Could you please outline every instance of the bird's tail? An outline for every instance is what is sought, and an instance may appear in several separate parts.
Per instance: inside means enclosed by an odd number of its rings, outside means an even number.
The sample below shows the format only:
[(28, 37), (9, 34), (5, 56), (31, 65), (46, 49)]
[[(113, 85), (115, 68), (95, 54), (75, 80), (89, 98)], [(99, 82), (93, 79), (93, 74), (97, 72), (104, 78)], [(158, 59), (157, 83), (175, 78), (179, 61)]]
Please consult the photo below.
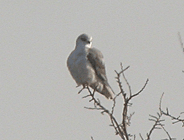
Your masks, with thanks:
[(93, 85), (91, 85), (91, 88), (95, 89), (95, 90), (103, 95), (108, 99), (113, 99), (114, 97), (114, 92), (108, 83), (104, 84), (101, 84), (97, 86)]
[(104, 85), (104, 87), (102, 91), (100, 92), (108, 99), (113, 99), (114, 97), (114, 92), (110, 86), (108, 85)]

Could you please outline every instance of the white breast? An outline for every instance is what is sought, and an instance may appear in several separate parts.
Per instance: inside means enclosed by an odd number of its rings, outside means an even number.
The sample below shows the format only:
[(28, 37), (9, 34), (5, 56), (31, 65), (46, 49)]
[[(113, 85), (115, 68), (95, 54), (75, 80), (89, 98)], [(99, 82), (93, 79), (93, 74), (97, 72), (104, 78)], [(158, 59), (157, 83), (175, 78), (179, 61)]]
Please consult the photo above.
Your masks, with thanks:
[(96, 76), (95, 72), (92, 67), (88, 60), (87, 59), (87, 48), (85, 49), (81, 49), (83, 50), (76, 49), (71, 53), (67, 61), (67, 64), (70, 72), (72, 76), (78, 85), (85, 84), (89, 85), (96, 82)]

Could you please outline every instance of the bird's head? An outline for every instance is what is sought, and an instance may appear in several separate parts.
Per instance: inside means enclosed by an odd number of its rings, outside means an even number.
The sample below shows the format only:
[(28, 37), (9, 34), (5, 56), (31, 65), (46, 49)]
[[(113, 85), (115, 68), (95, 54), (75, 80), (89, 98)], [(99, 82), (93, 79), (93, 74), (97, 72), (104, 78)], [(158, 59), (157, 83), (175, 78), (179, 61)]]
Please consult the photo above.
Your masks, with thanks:
[(77, 38), (76, 42), (76, 46), (82, 46), (80, 45), (85, 46), (90, 48), (92, 44), (92, 37), (86, 34), (82, 34)]

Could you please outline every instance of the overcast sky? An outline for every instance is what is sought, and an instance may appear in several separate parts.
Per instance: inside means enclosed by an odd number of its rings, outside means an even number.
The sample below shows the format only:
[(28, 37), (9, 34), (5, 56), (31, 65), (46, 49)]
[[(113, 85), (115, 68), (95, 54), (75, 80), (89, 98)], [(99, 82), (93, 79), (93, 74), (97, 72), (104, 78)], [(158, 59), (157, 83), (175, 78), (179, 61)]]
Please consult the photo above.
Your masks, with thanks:
[[(101, 50), (105, 58), (106, 67), (108, 79), (111, 86), (117, 94), (119, 91), (118, 86), (114, 77), (116, 76), (114, 70), (120, 70), (120, 61), (124, 67), (131, 66), (125, 73), (131, 85), (133, 92), (138, 92), (142, 87), (148, 77), (150, 81), (146, 88), (139, 97), (132, 100), (133, 105), (129, 113), (135, 112), (131, 125), (128, 129), (131, 134), (135, 134), (138, 140), (140, 132), (145, 139), (146, 134), (154, 123), (149, 121), (149, 114), (155, 115), (158, 110), (159, 101), (162, 93), (165, 93), (163, 100), (163, 109), (168, 106), (171, 113), (176, 116), (184, 110), (184, 72), (184, 57), (177, 34), (180, 32), (184, 42), (184, 0), (157, 0), (153, 1), (149, 0), (144, 1), (142, 0), (133, 1), (117, 0), (112, 1), (108, 0), (100, 1), (95, 0), (91, 1), (60, 0), (44, 1), (39, 0), (25, 1), (18, 0), (16, 1), (0, 1), (0, 8), (0, 69), (0, 135), (2, 140), (90, 140), (91, 135), (96, 140), (119, 140), (120, 138), (115, 135), (113, 128), (109, 127), (110, 122), (108, 117), (97, 111), (85, 110), (84, 106), (93, 106), (87, 101), (90, 99), (82, 99), (83, 96), (87, 95), (87, 91), (77, 94), (80, 88), (76, 88), (76, 84), (69, 73), (66, 64), (67, 57), (74, 48), (76, 39), (81, 33), (87, 33), (93, 37), (93, 46)], [(184, 138), (184, 128), (179, 124), (171, 125), (170, 119), (166, 119), (166, 129), (170, 132), (171, 136), (180, 139)], [(153, 134), (152, 140), (167, 138), (166, 134), (160, 130), (156, 130)], [(111, 106), (112, 102), (106, 100), (104, 96), (96, 95), (107, 107)], [(116, 114), (119, 122), (121, 117), (121, 101), (117, 105)]]

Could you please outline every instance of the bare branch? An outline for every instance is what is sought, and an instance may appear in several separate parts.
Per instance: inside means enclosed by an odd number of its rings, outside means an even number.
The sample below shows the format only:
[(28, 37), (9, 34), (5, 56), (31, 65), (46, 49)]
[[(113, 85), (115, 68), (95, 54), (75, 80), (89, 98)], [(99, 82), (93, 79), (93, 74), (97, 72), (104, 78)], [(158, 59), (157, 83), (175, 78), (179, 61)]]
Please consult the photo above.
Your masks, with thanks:
[(157, 112), (157, 115), (159, 116), (148, 115), (152, 118), (148, 120), (155, 122), (151, 129), (150, 130), (148, 134), (147, 132), (147, 139), (145, 140), (150, 140), (151, 135), (155, 129), (162, 129), (167, 135), (169, 139), (164, 139), (167, 140), (173, 140), (176, 138), (172, 138), (167, 130), (165, 129), (164, 124), (160, 123), (166, 120), (160, 118), (164, 117), (163, 116), (163, 115), (168, 116), (173, 120), (177, 121), (172, 123), (182, 122), (182, 124), (184, 120), (182, 120), (181, 121), (180, 116), (176, 118), (169, 114), (169, 110), (170, 109), (166, 108), (166, 112), (165, 112), (161, 109), (162, 107), (162, 101), (164, 93), (161, 95), (159, 106), (159, 112)]
[[(161, 105), (162, 100), (164, 93), (163, 93), (160, 100), (159, 110), (160, 112), (161, 113), (166, 116), (172, 118), (170, 119), (174, 122), (172, 122), (173, 124), (181, 122), (182, 123), (182, 127), (184, 127), (184, 119), (182, 119), (181, 120), (180, 115), (177, 117), (174, 116), (170, 114), (168, 108), (166, 108), (166, 112), (162, 110)], [(181, 113), (180, 112), (180, 114), (181, 114)]]
[[(160, 119), (162, 115), (163, 114), (159, 114), (158, 117), (152, 115), (148, 115), (153, 118), (155, 119), (150, 119), (150, 120), (155, 122), (151, 129), (150, 130), (147, 134), (147, 140), (150, 140), (151, 135), (155, 129), (160, 129), (160, 127), (159, 126), (163, 124), (160, 123)], [(163, 121), (163, 120), (162, 119), (162, 121)]]
[(125, 81), (128, 87), (130, 96), (132, 95), (131, 87), (126, 77), (125, 76), (123, 69), (122, 63), (120, 64), (121, 66), (121, 70), (123, 71), (122, 74)]
[(131, 96), (130, 96), (129, 100), (134, 97), (140, 94), (145, 88), (148, 83), (149, 79), (147, 79), (144, 85), (140, 91), (139, 91), (135, 94)]
[(114, 112), (115, 107), (116, 103), (116, 98), (122, 93), (118, 93), (114, 98), (113, 101), (113, 105), (111, 110), (111, 114), (115, 113)]
[(115, 72), (119, 74), (120, 75), (130, 67), (131, 66), (127, 66), (126, 68), (121, 70), (119, 73), (115, 70)]
[[(124, 135), (118, 123), (113, 115), (114, 114), (111, 114), (102, 104), (101, 106), (100, 100), (97, 100), (94, 96), (95, 89), (92, 94), (91, 89), (90, 91), (89, 87), (87, 87), (88, 91), (89, 92), (92, 99), (91, 100), (95, 103), (93, 104), (97, 104), (96, 105), (94, 108), (90, 108), (86, 107), (84, 108), (89, 109), (96, 110), (94, 109), (98, 110), (102, 110), (101, 114), (102, 113), (105, 113), (109, 115), (112, 125), (114, 128), (116, 132), (116, 134), (118, 134), (123, 140), (127, 140), (129, 139), (125, 139), (124, 136)], [(98, 108), (96, 107), (97, 106), (98, 106)]]
[(178, 32), (178, 36), (180, 43), (180, 45), (182, 49), (183, 53), (184, 53), (184, 47), (181, 36), (180, 32)]
[(133, 113), (132, 113), (128, 116), (127, 117), (127, 125), (130, 126), (132, 117), (135, 113), (134, 111)]
[[(141, 90), (136, 93), (137, 94), (132, 94), (131, 86), (130, 85), (124, 73), (124, 71), (128, 69), (129, 67), (129, 66), (124, 69), (123, 68), (122, 63), (121, 66), (121, 71), (119, 72), (115, 71), (117, 76), (116, 78), (119, 86), (120, 92), (114, 97), (112, 106), (111, 111), (110, 111), (101, 104), (99, 99), (94, 98), (95, 90), (92, 92), (88, 86), (87, 87), (83, 87), (79, 92), (79, 93), (84, 89), (86, 88), (88, 90), (89, 94), (89, 95), (84, 96), (83, 98), (88, 98), (88, 97), (92, 98), (88, 101), (94, 103), (94, 107), (85, 107), (86, 109), (93, 110), (97, 110), (101, 111), (102, 114), (106, 113), (109, 117), (111, 122), (110, 127), (111, 125), (114, 129), (117, 136), (118, 135), (124, 140), (130, 140), (131, 136), (135, 140), (136, 136), (134, 135), (128, 134), (127, 130), (127, 126), (130, 126), (131, 122), (131, 119), (134, 113), (134, 112), (129, 115), (127, 115), (128, 113), (128, 107), (129, 107), (133, 104), (129, 102), (132, 98), (138, 96), (145, 88), (148, 83), (149, 80), (147, 79), (144, 85), (141, 89)], [(114, 112), (116, 104), (116, 100), (121, 94), (123, 98), (122, 98), (124, 102), (122, 108), (122, 119), (121, 123), (118, 123), (114, 115)], [(123, 86), (121, 81), (120, 79), (122, 73), (123, 78), (126, 83), (126, 84), (128, 87), (128, 97), (126, 92), (124, 92)], [(155, 126), (155, 129), (157, 129), (157, 126)]]
[(161, 125), (162, 128), (165, 132), (169, 138), (169, 140), (173, 140), (173, 137), (172, 139), (169, 133), (164, 127), (165, 126)]
[(87, 95), (83, 97), (81, 98), (84, 98), (91, 97), (89, 96), (91, 95)]
[(139, 135), (141, 139), (142, 140), (144, 140), (141, 134), (139, 132)]
[[(122, 119), (122, 128), (123, 132), (125, 135), (126, 139), (128, 139), (129, 135), (127, 132), (127, 125), (130, 125), (130, 121), (132, 114), (130, 117), (127, 115), (128, 111), (128, 107), (132, 105), (130, 102), (131, 99), (136, 96), (140, 94), (138, 93), (141, 93), (146, 86), (148, 82), (148, 78), (145, 84), (141, 90), (137, 93), (133, 95), (132, 94), (131, 87), (126, 77), (125, 78), (124, 70), (128, 68), (130, 67), (128, 67), (124, 69), (123, 68), (122, 63), (120, 64), (121, 66), (121, 71), (119, 73), (116, 71), (115, 71), (117, 75), (116, 80), (117, 78), (117, 82), (119, 86), (121, 95), (123, 96), (124, 104), (123, 103)], [(120, 79), (120, 75), (122, 74), (123, 78), (125, 81), (128, 87), (129, 91), (129, 97), (125, 97), (128, 95), (124, 92), (123, 87)]]
[[(84, 87), (80, 90), (79, 90), (78, 94), (79, 94), (87, 87), (83, 86)], [(80, 87), (78, 86), (77, 86), (75, 87)]]
[(119, 71), (118, 73), (115, 69), (115, 71), (117, 75), (117, 77), (114, 77), (117, 79), (117, 83), (118, 83), (120, 90), (120, 94), (121, 92), (124, 96), (125, 94), (125, 93), (123, 89), (122, 84), (120, 78), (121, 74), (131, 66), (129, 66), (124, 69), (121, 69), (120, 73)]

